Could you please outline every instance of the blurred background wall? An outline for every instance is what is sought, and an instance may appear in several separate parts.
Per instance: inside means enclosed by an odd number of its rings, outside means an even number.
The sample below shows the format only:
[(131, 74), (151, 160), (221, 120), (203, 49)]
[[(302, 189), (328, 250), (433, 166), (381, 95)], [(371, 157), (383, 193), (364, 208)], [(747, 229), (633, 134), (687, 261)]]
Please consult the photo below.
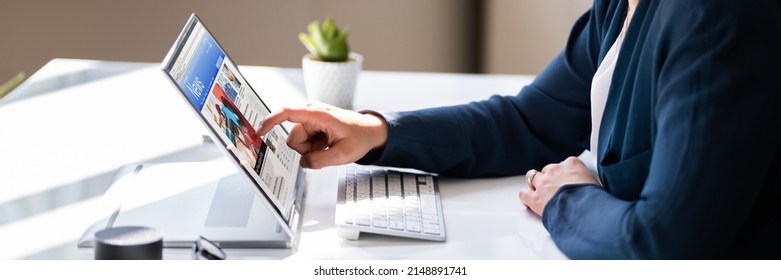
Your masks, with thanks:
[(1, 0), (0, 5), (0, 83), (22, 70), (30, 75), (50, 60), (56, 57), (148, 62), (160, 62), (182, 28), (190, 13), (197, 13), (238, 64), (286, 67), (300, 67), (300, 60), (306, 51), (296, 37), (310, 21), (333, 16), (337, 25), (351, 27), (350, 47), (365, 57), (364, 69), (371, 70), (422, 71), (476, 73), (537, 74), (563, 46), (574, 20), (587, 10), (592, 1), (580, 0), (295, 0), (145, 0), (123, 1), (89, 0)]

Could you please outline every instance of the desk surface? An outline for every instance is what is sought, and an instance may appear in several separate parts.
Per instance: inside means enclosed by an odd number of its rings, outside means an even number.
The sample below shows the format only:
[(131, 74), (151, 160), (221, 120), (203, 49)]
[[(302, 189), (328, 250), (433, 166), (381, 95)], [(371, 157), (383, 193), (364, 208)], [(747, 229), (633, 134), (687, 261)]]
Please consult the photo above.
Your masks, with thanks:
[[(136, 162), (212, 161), (223, 156), (213, 145), (203, 145), (204, 127), (191, 114), (155, 64), (63, 59), (53, 59), (0, 102), (0, 248), (0, 259), (92, 259), (92, 250), (76, 248), (76, 242), (84, 229), (102, 217), (101, 198), (119, 167)], [(230, 258), (265, 259), (552, 259), (565, 258), (552, 241), (536, 215), (526, 209), (518, 200), (517, 192), (527, 187), (522, 176), (471, 180), (441, 178), (440, 185), (448, 238), (446, 242), (433, 242), (364, 234), (357, 242), (337, 238), (333, 224), (336, 193), (336, 168), (306, 171), (311, 181), (303, 230), (298, 251), (261, 249), (228, 249)], [(354, 105), (356, 109), (369, 108), (382, 111), (410, 110), (428, 107), (458, 104), (484, 99), (495, 94), (514, 94), (533, 78), (528, 76), (363, 71), (359, 79)], [(285, 104), (305, 102), (301, 69), (241, 66), (242, 72), (273, 110)], [(189, 252), (181, 249), (165, 249), (165, 259), (189, 259)]]

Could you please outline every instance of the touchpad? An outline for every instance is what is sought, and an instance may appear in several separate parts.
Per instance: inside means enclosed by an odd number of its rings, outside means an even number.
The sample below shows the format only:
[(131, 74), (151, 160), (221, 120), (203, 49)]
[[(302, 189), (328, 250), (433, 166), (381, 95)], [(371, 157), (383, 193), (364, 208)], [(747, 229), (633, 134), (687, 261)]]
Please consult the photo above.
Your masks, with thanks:
[(251, 188), (239, 174), (223, 177), (220, 181), (212, 200), (205, 223), (206, 227), (244, 227), (247, 225), (251, 211), (252, 205), (255, 195)]

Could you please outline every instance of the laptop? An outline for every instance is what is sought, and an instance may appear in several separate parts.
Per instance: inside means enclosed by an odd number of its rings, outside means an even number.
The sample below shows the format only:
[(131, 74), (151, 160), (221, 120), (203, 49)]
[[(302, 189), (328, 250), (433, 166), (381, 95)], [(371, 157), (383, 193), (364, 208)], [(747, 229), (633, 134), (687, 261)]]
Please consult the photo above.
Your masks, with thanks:
[[(163, 244), (167, 247), (190, 247), (200, 234), (224, 247), (274, 247), (295, 248), (302, 225), (301, 214), (304, 208), (306, 187), (304, 173), (299, 164), (300, 155), (286, 145), (287, 131), (282, 125), (276, 126), (262, 138), (254, 132), (270, 111), (239, 71), (236, 65), (197, 16), (192, 14), (161, 65), (161, 69), (209, 132), (210, 140), (226, 154), (229, 162), (196, 163), (140, 164), (127, 166), (118, 171), (115, 181), (106, 194), (117, 193), (116, 189), (133, 190), (124, 193), (145, 194), (136, 200), (122, 197), (111, 216), (89, 227), (77, 244), (81, 247), (93, 246), (94, 233), (102, 228), (125, 225), (142, 225), (156, 227), (164, 231)], [(185, 183), (200, 175), (213, 175), (191, 184)], [(158, 194), (163, 190), (169, 190), (167, 194)]]

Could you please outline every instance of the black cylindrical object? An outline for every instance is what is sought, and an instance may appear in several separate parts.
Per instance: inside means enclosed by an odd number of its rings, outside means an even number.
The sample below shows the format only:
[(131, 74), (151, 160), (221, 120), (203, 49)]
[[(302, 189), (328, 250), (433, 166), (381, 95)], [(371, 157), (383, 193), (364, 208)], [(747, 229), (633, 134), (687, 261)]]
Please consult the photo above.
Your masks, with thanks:
[(95, 235), (95, 260), (161, 260), (163, 248), (163, 233), (159, 230), (153, 228), (138, 226), (124, 226), (108, 228), (98, 231)]

